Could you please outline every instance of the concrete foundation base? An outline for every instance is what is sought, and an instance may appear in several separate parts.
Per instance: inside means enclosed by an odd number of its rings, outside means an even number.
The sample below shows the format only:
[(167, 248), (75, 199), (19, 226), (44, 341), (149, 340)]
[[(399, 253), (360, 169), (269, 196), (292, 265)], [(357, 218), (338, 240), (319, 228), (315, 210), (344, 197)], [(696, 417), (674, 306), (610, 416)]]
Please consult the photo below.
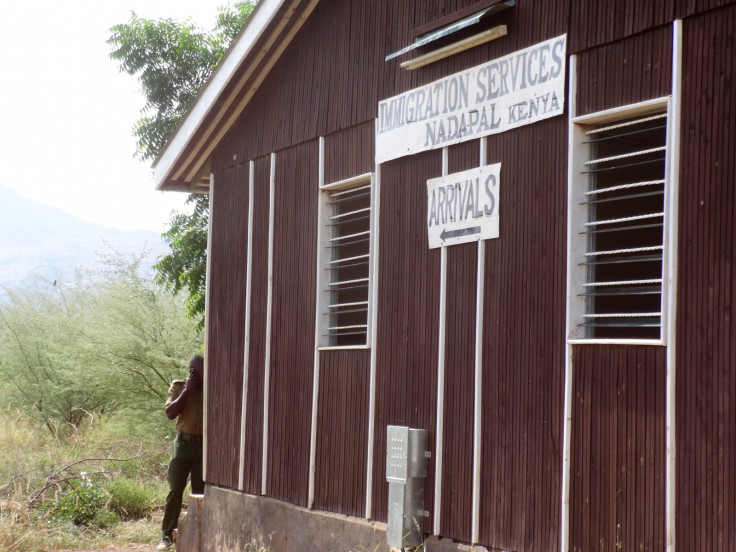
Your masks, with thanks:
[(419, 552), (508, 552), (503, 550), (493, 549), (488, 549), (482, 546), (475, 545), (475, 546), (460, 544), (450, 539), (445, 538), (439, 539), (434, 536), (430, 536), (425, 539), (423, 547)]
[(201, 528), (202, 552), (387, 552), (385, 524), (351, 517), (307, 509), (265, 497), (260, 497), (207, 485), (202, 513)]
[(178, 523), (178, 527), (175, 531), (176, 552), (199, 552), (201, 549), (201, 523), (203, 504), (203, 495), (190, 494), (187, 505), (187, 511), (180, 516)]
[[(190, 503), (188, 508), (193, 511), (202, 511), (198, 529), (193, 525), (199, 516), (188, 516), (180, 522), (180, 537), (187, 540), (177, 544), (177, 552), (191, 549), (193, 543), (201, 543), (201, 552), (398, 552), (386, 544), (386, 524), (348, 516), (307, 509), (269, 498), (207, 485), (203, 502), (199, 502), (201, 510), (197, 510), (198, 505)], [(415, 551), (420, 552), (488, 552), (485, 547), (461, 545), (450, 540), (430, 537)]]

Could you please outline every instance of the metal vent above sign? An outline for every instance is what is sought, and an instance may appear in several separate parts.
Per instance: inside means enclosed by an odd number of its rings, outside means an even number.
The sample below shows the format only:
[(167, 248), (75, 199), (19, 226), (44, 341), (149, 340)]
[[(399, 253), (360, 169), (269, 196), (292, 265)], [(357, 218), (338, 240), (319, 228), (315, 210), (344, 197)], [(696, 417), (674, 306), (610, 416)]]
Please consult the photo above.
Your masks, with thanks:
[(497, 13), (515, 5), (514, 0), (507, 0), (493, 5), (461, 19), (453, 22), (440, 28), (416, 38), (412, 44), (401, 49), (386, 56), (385, 60), (388, 61), (394, 58), (447, 36), (478, 23), (483, 18)]

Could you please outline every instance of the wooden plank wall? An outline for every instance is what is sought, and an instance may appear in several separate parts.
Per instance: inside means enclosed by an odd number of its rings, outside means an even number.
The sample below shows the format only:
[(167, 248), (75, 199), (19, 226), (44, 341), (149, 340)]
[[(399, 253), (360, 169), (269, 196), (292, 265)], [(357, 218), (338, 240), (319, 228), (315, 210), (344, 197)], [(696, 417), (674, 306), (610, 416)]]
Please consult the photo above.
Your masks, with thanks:
[[(471, 541), (473, 448), (475, 348), (475, 320), (477, 273), (477, 243), (468, 243), (447, 248), (445, 384), (443, 455), (442, 507), (442, 534), (464, 542)], [(448, 173), (454, 173), (479, 166), (480, 145), (478, 139), (450, 147), (448, 151)]]
[(572, 552), (595, 550), (642, 550), (660, 552), (665, 550), (664, 502), (665, 480), (665, 347), (623, 345), (587, 345), (573, 347), (573, 409), (570, 514)]
[(264, 370), (265, 356), (268, 251), (270, 155), (254, 160), (252, 262), (249, 360), (248, 369), (248, 391), (246, 409), (245, 448), (243, 482), (243, 490), (253, 494), (261, 494), (262, 460)]
[[(326, 136), (326, 181), (331, 182), (372, 170), (373, 122), (380, 99), (567, 32), (569, 53), (579, 52), (578, 115), (669, 94), (671, 72), (671, 21), (675, 14), (692, 15), (728, 2), (721, 0), (668, 0), (640, 5), (628, 0), (523, 2), (499, 16), (510, 35), (414, 72), (397, 68), (404, 57), (385, 63), (385, 55), (410, 43), (414, 28), (475, 2), (468, 0), (429, 3), (322, 0), (214, 156), (213, 167), (222, 182), (247, 182), (247, 159), (257, 158), (255, 204), (252, 334), (244, 481), (247, 491), (259, 492), (263, 376), (269, 152), (277, 151), (277, 198), (268, 495), (298, 504), (306, 504), (313, 362), (317, 136)], [(484, 324), (481, 545), (517, 551), (556, 550), (559, 540), (564, 350), (567, 122), (561, 117), (489, 138), (489, 163), (501, 161), (501, 239), (487, 242)], [(699, 321), (698, 341), (686, 347), (684, 328), (677, 355), (688, 359), (678, 388), (679, 418), (687, 451), (680, 456), (682, 499), (678, 511), (680, 537), (694, 550), (733, 549), (734, 529), (726, 527), (736, 499), (731, 405), (736, 403), (733, 349), (715, 345), (734, 338), (729, 301), (716, 304), (717, 292), (733, 294), (733, 191), (722, 175), (732, 175), (733, 143), (728, 122), (732, 116), (733, 10), (730, 6), (686, 22), (686, 66), (691, 68), (684, 106), (698, 105), (682, 126), (692, 157), (683, 158), (683, 232), (681, 280), (702, 282), (679, 300), (685, 317)], [(382, 168), (380, 285), (377, 318), (377, 383), (373, 489), (364, 489), (363, 463), (368, 352), (324, 354), (321, 362), (316, 507), (362, 516), (365, 493), (372, 492), (373, 518), (386, 520), (385, 425), (396, 424), (429, 429), (429, 447), (434, 449), (440, 251), (426, 249), (426, 180), (441, 174), (441, 152), (434, 151), (386, 163)], [(572, 538), (579, 550), (599, 548), (600, 541), (660, 549), (663, 530), (663, 432), (662, 428), (663, 348), (576, 347), (574, 421)], [(240, 404), (234, 396), (242, 369), (242, 302), (245, 217), (236, 220), (233, 209), (248, 208), (244, 189), (224, 186), (214, 205), (212, 299), (219, 312), (211, 321), (209, 362), (214, 374), (230, 378), (217, 391), (209, 425), (221, 441), (207, 459), (212, 483), (234, 487)], [(441, 515), (444, 535), (468, 542), (469, 526), (472, 420), (472, 342), (469, 331), (474, 325), (474, 247), (457, 245), (448, 251), (448, 308), (444, 497)], [(477, 142), (450, 148), (451, 172), (477, 164)], [(432, 461), (425, 494), (430, 511), (435, 473)], [(343, 462), (338, 478), (352, 488), (353, 495), (329, 478)], [(709, 250), (701, 245), (713, 232), (721, 236)], [(693, 72), (704, 62), (717, 65), (705, 75)], [(605, 497), (616, 491), (615, 508), (605, 509)], [(630, 425), (636, 437), (629, 443), (621, 432)], [(334, 416), (350, 417), (352, 424), (338, 425)], [(606, 447), (616, 447), (616, 457), (605, 456)], [(331, 393), (345, 401), (330, 403)]]
[(370, 368), (370, 350), (365, 350), (323, 351), (320, 356), (320, 368), (318, 421), (315, 496), (315, 508), (360, 517), (365, 515), (369, 384)]
[(668, 25), (655, 30), (578, 54), (577, 116), (584, 115), (611, 108), (669, 95), (671, 86), (672, 48), (672, 27)]
[(683, 19), (690, 16), (727, 6), (727, 5), (736, 3), (736, 0), (675, 0), (676, 7), (675, 10), (677, 18)]
[(374, 134), (375, 122), (371, 120), (362, 124), (339, 131), (325, 137), (325, 158), (324, 162), (325, 182), (327, 184), (375, 171), (375, 141)]
[(380, 9), (374, 9), (371, 2), (357, 1), (324, 0), (319, 3), (294, 40), (275, 65), (268, 78), (253, 98), (248, 108), (220, 145), (213, 159), (213, 167), (227, 166), (234, 158), (246, 160), (361, 124), (375, 120), (381, 83), (385, 77), (382, 48), (366, 48), (367, 44), (379, 44), (391, 26), (384, 21), (387, 7), (381, 3)]
[(273, 294), (271, 330), (271, 349), (267, 489), (268, 496), (303, 506), (307, 504), (312, 398), (311, 394), (314, 366), (314, 346), (317, 196), (315, 191), (318, 175), (318, 142), (314, 140), (276, 153), (273, 271)]
[[(545, 388), (523, 387), (517, 364), (506, 363), (507, 358), (501, 357), (500, 365), (484, 361), (484, 379), (516, 377), (519, 383), (502, 398), (508, 406), (514, 405), (528, 417), (512, 430), (487, 413), (495, 406), (484, 400), (484, 443), (494, 443), (499, 431), (509, 431), (509, 445), (520, 442), (520, 438), (530, 426), (541, 434), (549, 435), (549, 441), (542, 441), (542, 449), (552, 451), (548, 457), (533, 451), (535, 461), (528, 464), (521, 459), (513, 456), (511, 449), (500, 453), (494, 445), (486, 445), (483, 450), (483, 467), (484, 489), (481, 508), (481, 544), (520, 542), (519, 550), (537, 550), (540, 542), (556, 544), (558, 532), (560, 479), (561, 399), (548, 394), (549, 387), (562, 390), (562, 377), (564, 364), (563, 335), (559, 331), (559, 345), (551, 346), (547, 341), (551, 326), (564, 327), (564, 277), (551, 275), (558, 268), (547, 255), (556, 250), (564, 256), (564, 244), (566, 181), (566, 157), (564, 147), (566, 140), (566, 126), (563, 122), (545, 126), (552, 131), (555, 147), (541, 157), (552, 164), (544, 167), (538, 156), (531, 164), (527, 158), (519, 166), (519, 171), (524, 163), (531, 168), (529, 175), (536, 177), (535, 196), (543, 196), (534, 202), (541, 210), (543, 206), (550, 208), (553, 215), (538, 220), (534, 230), (530, 227), (525, 237), (534, 239), (543, 236), (540, 248), (530, 250), (540, 252), (547, 262), (544, 279), (540, 280), (540, 303), (548, 305), (547, 317), (539, 320), (539, 342), (543, 352), (531, 350), (540, 355), (539, 363), (528, 367), (531, 380), (550, 384)], [(405, 58), (386, 63), (389, 74), (395, 75), (393, 91), (388, 85), (383, 88), (384, 97), (392, 95), (403, 89), (429, 82), (463, 68), (473, 66), (541, 40), (566, 32), (568, 3), (562, 1), (555, 3), (524, 3), (500, 16), (499, 23), (508, 23), (513, 30), (508, 36), (484, 46), (454, 56), (445, 62), (431, 65), (414, 72), (405, 72), (392, 66)], [(466, 542), (470, 540), (470, 520), (472, 452), (472, 412), (467, 411), (468, 401), (461, 412), (450, 411), (445, 423), (445, 463), (445, 474), (451, 481), (443, 481), (443, 489), (450, 492), (448, 496), (443, 495), (442, 534)], [(472, 396), (472, 352), (467, 333), (451, 330), (447, 337), (448, 354), (455, 369), (447, 372), (446, 406), (458, 406), (452, 404), (459, 395)], [(414, 19), (415, 11), (408, 12), (407, 2), (396, 5), (396, 21), (391, 23), (397, 34), (387, 38), (387, 53), (410, 43), (410, 30), (438, 14), (432, 14), (423, 19)], [(489, 157), (489, 162), (503, 161), (510, 162), (518, 157), (520, 151), (540, 151), (542, 136), (532, 131), (511, 132), (505, 140), (506, 155)], [(396, 203), (392, 194), (388, 200), (389, 187), (410, 176), (412, 180), (438, 176), (439, 172), (412, 175), (397, 169), (397, 165), (408, 167), (412, 159), (389, 163), (383, 167), (382, 220), (386, 202), (393, 207)], [(377, 420), (375, 481), (383, 481), (385, 474), (384, 458), (385, 450), (384, 420)], [(515, 514), (523, 511), (523, 506), (516, 510), (513, 505), (521, 504), (516, 488), (507, 482), (512, 473), (517, 475), (516, 483), (522, 483), (529, 506), (534, 503), (536, 508), (528, 523), (520, 522)], [(486, 271), (498, 271), (498, 267), (507, 264), (509, 255), (528, 248), (529, 240), (521, 244), (515, 240), (514, 245), (494, 257), (496, 265), (487, 259)], [(464, 288), (460, 294), (471, 290), (474, 298), (475, 292), (464, 277), (475, 277), (475, 262), (471, 259), (461, 260)], [(385, 519), (385, 483), (374, 495), (374, 507), (377, 519)], [(527, 393), (544, 397), (544, 407), (526, 413), (523, 396)], [(493, 308), (508, 291), (495, 288), (489, 292), (490, 283), (486, 283), (486, 304)], [(390, 332), (382, 333), (383, 308), (397, 308), (381, 298), (379, 305), (379, 348)], [(474, 313), (475, 301), (469, 296), (462, 299), (466, 311), (458, 313), (471, 321), (467, 331), (475, 325), (470, 313)], [(389, 251), (382, 248), (382, 259), (389, 255), (394, 259), (395, 251), (401, 244), (391, 244)], [(547, 530), (541, 537), (531, 529), (539, 522), (543, 522)], [(560, 293), (556, 300), (545, 286), (553, 281)], [(484, 383), (484, 398), (498, 393), (497, 389)], [(485, 349), (499, 348), (498, 340), (487, 338)], [(493, 463), (499, 456), (505, 458), (506, 472)], [(463, 256), (462, 247), (457, 252), (450, 248), (448, 257), (455, 262), (455, 256)], [(416, 202), (424, 193), (423, 189), (403, 201)], [(426, 233), (424, 220), (418, 218), (416, 232)], [(517, 276), (508, 271), (505, 285), (517, 281)], [(495, 477), (495, 483), (501, 482), (501, 489), (484, 486)], [(519, 137), (523, 135), (530, 150), (521, 150)], [(521, 219), (531, 224), (534, 217), (525, 211)], [(398, 285), (395, 280), (388, 284), (382, 271), (380, 285)], [(504, 141), (491, 138), (491, 151)], [(498, 522), (496, 511), (501, 511), (508, 523)], [(428, 377), (432, 374), (433, 362), (422, 371)], [(430, 473), (427, 489), (432, 490), (434, 474)], [(447, 272), (453, 281), (458, 281), (459, 273)], [(527, 471), (534, 473), (526, 486)], [(392, 216), (402, 216), (404, 211), (393, 211)], [(473, 151), (478, 149), (476, 145), (463, 145)], [(426, 238), (422, 236), (420, 247), (426, 247)], [(389, 341), (385, 345), (395, 347), (400, 344)], [(501, 493), (504, 501), (502, 506), (497, 506)], [(530, 278), (534, 272), (530, 265), (527, 273)], [(382, 237), (388, 231), (382, 222)], [(379, 352), (379, 362), (384, 362), (383, 352)], [(511, 525), (512, 518), (517, 523), (515, 532)], [(452, 171), (467, 167), (460, 163)], [(430, 442), (434, 438), (432, 425), (430, 428)], [(528, 182), (512, 178), (510, 182)], [(428, 504), (430, 510), (432, 502), (427, 494)], [(381, 295), (392, 291), (381, 289)], [(464, 154), (451, 152), (451, 164), (453, 155)], [(549, 185), (558, 181), (558, 187)], [(448, 312), (448, 318), (457, 314)], [(554, 177), (542, 178), (551, 173)], [(521, 286), (518, 293), (524, 295)], [(384, 368), (379, 364), (379, 373)], [(501, 177), (503, 183), (505, 167)], [(525, 339), (527, 345), (533, 342)]]
[(522, 3), (498, 16), (498, 24), (508, 24), (512, 30), (508, 36), (415, 71), (407, 71), (398, 67), (409, 56), (402, 56), (386, 62), (385, 56), (411, 43), (413, 29), (441, 12), (474, 4), (475, 0), (461, 0), (438, 11), (420, 13), (413, 2), (365, 2), (361, 0), (322, 0), (277, 63), (241, 117), (218, 147), (213, 158), (213, 169), (217, 170), (321, 136), (328, 136), (347, 128), (374, 121), (379, 101), (411, 88), (566, 32), (568, 19), (568, 0), (548, 0), (542, 3)]
[[(474, 409), (474, 386), (475, 320), (477, 269), (477, 243), (469, 243), (450, 247), (447, 251), (445, 380), (444, 413), (442, 498), (441, 509), (443, 535), (468, 543), (471, 537), (473, 445)], [(429, 510), (433, 506), (429, 500)]]
[[(574, 395), (572, 430), (571, 506), (571, 542), (574, 550), (589, 550), (593, 548), (664, 550), (664, 348), (627, 346), (613, 347), (586, 345), (574, 347), (573, 375)], [(667, 25), (578, 53), (577, 115), (581, 115), (669, 95), (671, 86), (672, 44), (672, 26)], [(608, 38), (627, 36), (643, 25), (650, 25), (652, 18), (668, 19), (671, 8), (650, 6), (626, 18), (617, 17), (617, 24), (606, 31)], [(580, 3), (573, 9), (572, 22), (590, 18), (595, 29), (605, 26), (607, 16), (589, 3)], [(573, 41), (573, 49), (584, 40), (578, 33), (578, 42)], [(623, 2), (619, 2), (612, 10), (622, 10)]]
[(479, 4), (479, 0), (446, 0), (441, 2), (426, 2), (416, 3), (411, 7), (413, 13), (411, 19), (412, 27), (420, 27), (441, 19), (444, 17), (451, 15), (461, 10), (475, 6)]
[[(347, 515), (365, 516), (370, 360), (370, 349), (356, 350), (325, 350), (320, 352), (320, 368), (316, 470), (315, 483), (315, 508), (322, 509)], [(373, 120), (341, 131), (325, 137), (325, 182), (330, 183), (373, 171), (375, 143)]]
[(567, 171), (567, 125), (564, 119), (556, 118), (489, 138), (487, 163), (501, 162), (499, 210), (500, 220), (500, 239), (486, 241), (483, 365), (483, 434), (480, 524), (481, 543), (499, 549), (520, 551), (555, 550), (559, 543), (559, 500), (561, 490), (562, 406), (564, 373), (565, 279)]
[[(382, 165), (380, 225), (381, 259), (378, 267), (379, 285), (377, 324), (377, 342), (375, 439), (372, 499), (374, 519), (385, 521), (387, 517), (388, 485), (385, 478), (386, 425), (401, 425), (428, 430), (428, 446), (434, 451), (436, 405), (440, 261), (440, 249), (427, 249), (426, 218), (426, 179), (441, 175), (441, 152), (428, 152)], [(434, 485), (434, 462), (430, 463), (425, 493), (430, 509)], [(431, 525), (427, 523), (424, 530), (431, 531)]]
[(679, 281), (677, 339), (677, 529), (678, 549), (696, 552), (722, 552), (736, 550), (736, 394), (736, 325), (733, 312), (736, 295), (736, 186), (734, 179), (736, 172), (736, 93), (734, 86), (736, 75), (736, 5), (730, 6), (684, 21), (683, 97), (680, 196)]
[(240, 423), (243, 364), (243, 346), (247, 251), (248, 175), (247, 166), (237, 168), (220, 172), (216, 176), (211, 214), (212, 220), (211, 274), (208, 284), (210, 308), (208, 322), (209, 340), (206, 352), (208, 389), (207, 431), (208, 443), (217, 444), (207, 448), (206, 482), (231, 488), (237, 488), (240, 442)]
[[(503, 239), (487, 241), (484, 338), (483, 439), (481, 517), (481, 544), (517, 550), (553, 550), (559, 538), (559, 520), (562, 376), (564, 371), (564, 269), (566, 179), (566, 124), (563, 120), (546, 122), (490, 140), (488, 162), (502, 162), (500, 207)], [(474, 353), (476, 245), (465, 245), (448, 248), (444, 469), (441, 535), (469, 542), (472, 489), (472, 400)], [(439, 167), (414, 177), (410, 159), (385, 164), (382, 181), (382, 243), (391, 250), (391, 258), (404, 260), (406, 253), (401, 244), (422, 240), (417, 247), (426, 248), (425, 220), (418, 217), (410, 229), (412, 237), (386, 243), (385, 234), (394, 236), (397, 225), (405, 225), (406, 216), (426, 193), (422, 182), (438, 173)], [(400, 282), (394, 274), (387, 280), (382, 266), (379, 311), (379, 375), (397, 355), (420, 354), (412, 340), (402, 345), (386, 339), (407, 332), (400, 319), (385, 320), (384, 308), (390, 309), (390, 317), (416, 307), (401, 301), (398, 306), (393, 302), (408, 293), (393, 291)], [(478, 164), (478, 141), (450, 149), (450, 171), (455, 172)], [(377, 434), (376, 479), (383, 481), (385, 468), (379, 454), (385, 454), (385, 435)], [(373, 499), (377, 519), (385, 519), (385, 495)], [(436, 320), (417, 317), (418, 330), (431, 323), (430, 338), (435, 339)], [(435, 378), (436, 359), (422, 367), (423, 376)], [(518, 151), (536, 151), (536, 156), (519, 158)], [(381, 420), (378, 408), (377, 429), (394, 422)], [(531, 187), (514, 186), (519, 181), (535, 183)], [(435, 278), (438, 274), (423, 268), (422, 273)], [(428, 288), (436, 295), (439, 282)], [(385, 325), (399, 323), (400, 329), (391, 329)], [(426, 488), (433, 489), (433, 472)], [(432, 500), (428, 493), (426, 503), (431, 510)], [(384, 213), (387, 204), (392, 207), (389, 216)], [(379, 397), (390, 390), (380, 387)], [(524, 342), (524, 348), (511, 345)], [(431, 301), (425, 308), (436, 308)], [(431, 440), (434, 427), (429, 426)]]
[[(571, 2), (570, 25), (570, 53), (574, 53), (605, 44), (610, 44), (652, 28), (670, 23), (674, 18), (675, 0), (668, 0), (637, 2), (633, 0), (576, 0)], [(636, 63), (636, 57), (627, 59)]]
[[(412, 79), (408, 84), (409, 88), (425, 84), (466, 68), (473, 67), (494, 59), (567, 32), (569, 5), (568, 0), (547, 0), (543, 2), (516, 2), (515, 6), (492, 17), (494, 26), (505, 24), (509, 30), (507, 35), (483, 45), (454, 55), (437, 63), (433, 63), (414, 71), (408, 71), (398, 68), (399, 63), (411, 58), (412, 54), (406, 54), (386, 64), (389, 71), (410, 75)], [(411, 43), (413, 39), (412, 30), (451, 12), (478, 3), (473, 1), (460, 0), (444, 2), (423, 2), (418, 10), (417, 3), (405, 2), (411, 11), (408, 24), (409, 34), (401, 36), (396, 43), (396, 47), (388, 51), (394, 51)], [(391, 95), (399, 93), (401, 89), (394, 91)], [(390, 63), (396, 63), (395, 70)]]
[[(657, 27), (670, 24), (674, 19), (682, 19), (736, 2), (736, 0), (663, 0), (638, 2), (634, 0), (577, 0), (570, 2), (569, 43), (569, 53), (576, 53), (605, 44), (609, 44), (650, 30)], [(636, 57), (627, 60), (636, 62)]]

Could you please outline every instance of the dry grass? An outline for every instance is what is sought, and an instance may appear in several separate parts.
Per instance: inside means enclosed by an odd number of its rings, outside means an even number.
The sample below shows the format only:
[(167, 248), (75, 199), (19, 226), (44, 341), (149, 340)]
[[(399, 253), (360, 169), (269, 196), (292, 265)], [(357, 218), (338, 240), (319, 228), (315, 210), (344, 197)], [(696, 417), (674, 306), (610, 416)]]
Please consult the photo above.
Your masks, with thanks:
[[(146, 442), (125, 436), (113, 421), (97, 421), (83, 432), (76, 432), (69, 441), (58, 440), (46, 427), (37, 427), (34, 422), (18, 412), (0, 410), (0, 550), (11, 552), (29, 552), (65, 549), (76, 550), (157, 543), (160, 537), (161, 514), (159, 510), (165, 498), (166, 484), (163, 479), (168, 453), (168, 445), (153, 436)], [(160, 507), (145, 519), (122, 521), (109, 529), (81, 526), (68, 521), (53, 521), (42, 505), (52, 503), (64, 489), (67, 482), (91, 476), (101, 483), (120, 476), (133, 477), (154, 489), (154, 504)]]
[(39, 520), (29, 519), (26, 515), (20, 518), (7, 516), (3, 512), (0, 516), (0, 550), (11, 552), (38, 552), (52, 550), (77, 550), (101, 548), (108, 548), (114, 546), (130, 546), (138, 544), (156, 544), (160, 538), (160, 516), (153, 516), (146, 519), (120, 523), (110, 531), (78, 527), (71, 523), (49, 525)]

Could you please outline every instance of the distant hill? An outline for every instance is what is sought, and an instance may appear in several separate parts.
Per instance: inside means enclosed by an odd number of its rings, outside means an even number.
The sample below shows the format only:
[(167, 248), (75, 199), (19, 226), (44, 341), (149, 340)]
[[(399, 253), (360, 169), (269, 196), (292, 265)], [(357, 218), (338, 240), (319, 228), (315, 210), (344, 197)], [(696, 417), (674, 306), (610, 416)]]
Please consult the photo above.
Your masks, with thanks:
[(109, 254), (114, 250), (126, 256), (149, 251), (144, 263), (144, 270), (150, 270), (157, 257), (168, 252), (168, 247), (155, 231), (122, 231), (82, 220), (59, 210), (23, 197), (7, 187), (0, 185), (0, 286), (17, 286), (39, 276), (50, 281), (60, 278), (71, 279), (78, 268), (93, 268), (100, 265), (100, 254)]

